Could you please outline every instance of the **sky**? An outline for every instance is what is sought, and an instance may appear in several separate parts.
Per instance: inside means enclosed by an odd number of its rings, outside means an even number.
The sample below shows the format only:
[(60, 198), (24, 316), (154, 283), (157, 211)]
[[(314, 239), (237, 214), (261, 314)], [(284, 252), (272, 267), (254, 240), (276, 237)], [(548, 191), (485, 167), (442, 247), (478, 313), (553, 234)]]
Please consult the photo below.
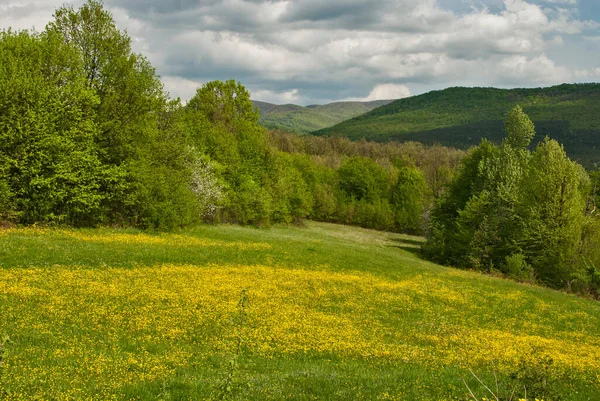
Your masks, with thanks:
[[(151, 61), (172, 97), (179, 97), (184, 101), (192, 97), (197, 88), (208, 81), (234, 79), (246, 86), (254, 99), (280, 104), (321, 104), (333, 101), (395, 99), (454, 86), (535, 87), (566, 83), (600, 81), (600, 0), (208, 0), (104, 0), (105, 7), (110, 10), (119, 28), (127, 31), (132, 38), (134, 51), (141, 53)], [(0, 0), (0, 28), (43, 30), (55, 11), (66, 0)], [(81, 0), (66, 1), (75, 6), (82, 4)]]

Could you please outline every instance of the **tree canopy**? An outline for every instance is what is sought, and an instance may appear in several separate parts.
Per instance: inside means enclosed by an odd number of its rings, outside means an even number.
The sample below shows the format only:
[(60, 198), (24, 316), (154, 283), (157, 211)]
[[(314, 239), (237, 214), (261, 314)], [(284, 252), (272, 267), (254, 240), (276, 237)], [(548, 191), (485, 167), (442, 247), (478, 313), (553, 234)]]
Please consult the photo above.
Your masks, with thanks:
[(583, 250), (582, 244), (589, 240), (586, 236), (586, 207), (590, 192), (590, 178), (582, 167), (568, 158), (562, 146), (557, 142), (547, 138), (532, 152), (526, 149), (534, 133), (534, 126), (519, 106), (509, 112), (506, 125), (507, 138), (502, 145), (497, 146), (485, 141), (465, 158), (459, 171), (433, 210), (431, 226), (426, 252), (433, 260), (466, 268), (473, 267), (484, 270), (498, 270), (520, 279), (538, 280), (556, 287), (570, 287), (575, 283), (584, 286), (589, 284), (589, 252)]

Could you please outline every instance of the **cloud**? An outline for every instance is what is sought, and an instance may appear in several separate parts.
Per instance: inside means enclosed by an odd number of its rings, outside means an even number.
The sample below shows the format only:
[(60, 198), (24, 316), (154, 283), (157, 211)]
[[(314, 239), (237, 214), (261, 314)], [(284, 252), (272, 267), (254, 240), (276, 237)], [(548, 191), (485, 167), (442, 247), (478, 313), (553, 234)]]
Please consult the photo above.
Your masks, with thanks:
[(519, 82), (525, 77), (529, 82), (534, 83), (544, 84), (548, 82), (566, 82), (572, 78), (572, 74), (567, 68), (558, 66), (544, 54), (531, 58), (525, 56), (517, 55), (505, 59), (500, 63), (498, 72), (501, 77), (504, 77), (504, 82), (510, 82), (512, 76), (515, 83)]
[[(63, 5), (64, 0), (26, 0), (22, 1), (12, 0), (2, 0), (0, 3), (0, 29), (6, 28), (10, 27), (15, 30), (22, 30), (35, 28), (38, 31), (42, 31), (47, 23), (51, 20), (54, 10)], [(77, 0), (70, 3), (78, 7), (83, 1)]]
[[(454, 7), (457, 2), (448, 0), (327, 0), (182, 0), (175, 2), (156, 0), (104, 0), (120, 26), (132, 36), (134, 49), (146, 55), (164, 78), (165, 86), (173, 95), (188, 99), (198, 84), (215, 79), (237, 79), (247, 86), (255, 98), (276, 102), (316, 103), (352, 98), (377, 97), (389, 93), (399, 97), (415, 88), (422, 90), (460, 85), (537, 86), (591, 78), (596, 76), (588, 72), (600, 67), (594, 52), (584, 51), (586, 42), (590, 46), (600, 34), (599, 16), (581, 19), (578, 14), (579, 2), (571, 0), (477, 0), (478, 7)], [(22, 27), (35, 23), (40, 30), (62, 0), (43, 1), (11, 0), (8, 6), (0, 4), (0, 24)]]
[(172, 97), (180, 97), (183, 102), (185, 102), (190, 99), (195, 95), (197, 89), (201, 87), (203, 83), (201, 82), (191, 80), (176, 76), (163, 76), (161, 78), (165, 89), (168, 93), (172, 94)]
[(351, 98), (345, 100), (354, 101), (368, 101), (383, 100), (398, 99), (405, 98), (411, 96), (411, 90), (405, 85), (388, 83), (386, 84), (378, 84), (370, 93), (367, 97), (359, 98)]
[(251, 97), (253, 100), (257, 100), (277, 104), (291, 104), (303, 102), (301, 98), (300, 98), (298, 89), (292, 89), (292, 90), (280, 93), (275, 92), (267, 90), (259, 90), (251, 92)]

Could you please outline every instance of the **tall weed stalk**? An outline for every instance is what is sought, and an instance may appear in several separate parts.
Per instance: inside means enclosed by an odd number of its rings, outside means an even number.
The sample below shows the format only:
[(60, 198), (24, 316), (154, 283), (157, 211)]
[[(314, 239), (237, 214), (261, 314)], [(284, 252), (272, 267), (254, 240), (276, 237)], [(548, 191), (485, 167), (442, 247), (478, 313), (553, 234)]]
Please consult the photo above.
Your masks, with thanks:
[(236, 336), (234, 353), (227, 366), (227, 374), (223, 382), (219, 387), (215, 400), (222, 401), (229, 400), (232, 394), (235, 374), (239, 366), (239, 361), (242, 353), (244, 341), (244, 332), (247, 319), (247, 308), (249, 301), (247, 289), (242, 289), (237, 306), (238, 312), (236, 318), (236, 329), (237, 333)]

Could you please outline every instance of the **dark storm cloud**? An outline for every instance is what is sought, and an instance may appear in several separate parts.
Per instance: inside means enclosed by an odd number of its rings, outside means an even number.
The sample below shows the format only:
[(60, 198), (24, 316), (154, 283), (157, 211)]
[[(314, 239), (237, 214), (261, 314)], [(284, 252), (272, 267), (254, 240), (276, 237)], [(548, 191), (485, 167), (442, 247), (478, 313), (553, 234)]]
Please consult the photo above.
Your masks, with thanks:
[(378, 21), (381, 17), (382, 12), (390, 5), (385, 1), (380, 1), (375, 4), (371, 1), (365, 0), (347, 0), (331, 2), (316, 0), (301, 0), (293, 2), (284, 16), (283, 21), (290, 22), (305, 21), (344, 20), (358, 22), (359, 25), (368, 24)]

